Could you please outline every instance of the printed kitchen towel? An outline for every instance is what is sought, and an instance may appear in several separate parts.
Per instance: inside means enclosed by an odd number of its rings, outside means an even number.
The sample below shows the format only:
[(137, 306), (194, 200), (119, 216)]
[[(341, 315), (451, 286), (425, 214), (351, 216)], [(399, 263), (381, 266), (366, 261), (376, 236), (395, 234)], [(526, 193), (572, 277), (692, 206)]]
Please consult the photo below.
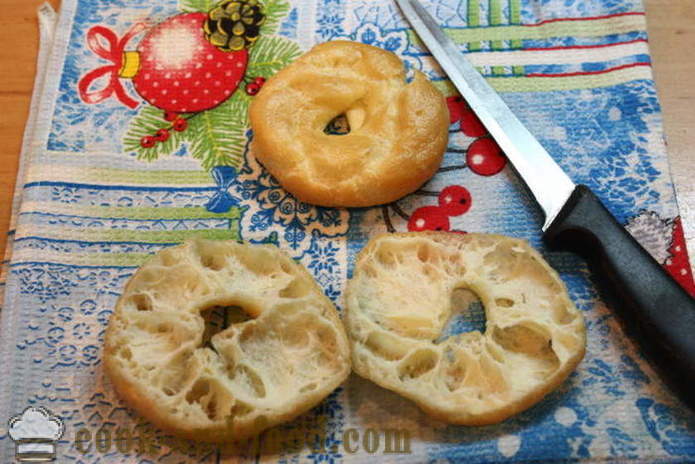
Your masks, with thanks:
[[(540, 239), (541, 214), (500, 151), (463, 100), (458, 97), (391, 0), (226, 0), (221, 6), (210, 0), (64, 0), (50, 41), (41, 44), (47, 60), (38, 74), (32, 121), (28, 126), (19, 178), (0, 323), (0, 462), (46, 455), (61, 463), (426, 462), (695, 462), (695, 415), (670, 393), (598, 295), (585, 263), (573, 254), (547, 251)], [(560, 273), (576, 305), (584, 312), (588, 330), (587, 356), (568, 380), (536, 406), (497, 426), (453, 427), (426, 417), (414, 404), (355, 375), (311, 412), (234, 450), (176, 440), (154, 428), (122, 404), (101, 371), (101, 348), (106, 324), (125, 281), (148, 255), (192, 236), (274, 243), (304, 263), (338, 307), (357, 252), (376, 233), (434, 229), (502, 233), (530, 240)], [(422, 2), (576, 183), (587, 183), (648, 250), (690, 291), (695, 292), (662, 137), (661, 116), (650, 67), (643, 8), (639, 0), (427, 0)], [(265, 80), (316, 43), (339, 39), (360, 41), (398, 53), (408, 68), (423, 70), (446, 95), (451, 115), (449, 148), (439, 173), (417, 192), (388, 206), (356, 209), (328, 209), (300, 203), (280, 187), (247, 150), (252, 136), (245, 111)], [(449, 331), (485, 330), (482, 307), (474, 305), (449, 324)], [(470, 207), (452, 210), (438, 207), (443, 194), (468, 198)]]

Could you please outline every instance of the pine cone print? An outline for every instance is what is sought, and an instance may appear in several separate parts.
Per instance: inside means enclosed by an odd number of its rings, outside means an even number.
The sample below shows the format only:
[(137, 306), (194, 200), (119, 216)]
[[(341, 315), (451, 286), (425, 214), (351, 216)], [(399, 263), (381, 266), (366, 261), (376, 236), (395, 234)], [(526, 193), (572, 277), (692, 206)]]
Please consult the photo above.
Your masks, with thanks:
[(265, 22), (265, 16), (262, 10), (262, 6), (258, 0), (225, 0), (209, 11), (207, 19), (204, 24), (205, 37), (215, 46), (224, 51), (237, 51), (251, 46), (259, 38), (260, 26)]

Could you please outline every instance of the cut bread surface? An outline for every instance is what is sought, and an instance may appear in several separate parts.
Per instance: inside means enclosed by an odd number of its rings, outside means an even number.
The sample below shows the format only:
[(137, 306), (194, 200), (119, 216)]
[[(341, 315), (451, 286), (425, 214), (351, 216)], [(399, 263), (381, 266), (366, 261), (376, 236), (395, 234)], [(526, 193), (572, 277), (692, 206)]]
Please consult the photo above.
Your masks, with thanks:
[[(478, 425), (497, 423), (531, 406), (556, 387), (570, 374), (583, 357), (586, 343), (583, 317), (570, 300), (565, 287), (558, 275), (531, 246), (521, 240), (497, 235), (432, 232), (381, 235), (371, 240), (358, 256), (352, 277), (347, 286), (345, 320), (351, 345), (354, 370), (359, 374), (414, 401), (425, 411), (436, 418), (455, 424)], [(452, 296), (457, 289), (466, 289), (476, 293), (485, 308), (486, 332), (473, 331), (440, 338), (441, 333), (452, 314)]]
[[(155, 424), (182, 437), (214, 442), (229, 441), (250, 437), (269, 427), (289, 420), (316, 405), (339, 385), (350, 373), (350, 359), (347, 339), (336, 309), (303, 266), (273, 245), (250, 245), (227, 241), (194, 240), (159, 252), (139, 268), (127, 284), (107, 328), (104, 352), (105, 369), (117, 392), (136, 410)], [(249, 320), (235, 323), (208, 337), (203, 313), (217, 306), (238, 306), (250, 316)]]

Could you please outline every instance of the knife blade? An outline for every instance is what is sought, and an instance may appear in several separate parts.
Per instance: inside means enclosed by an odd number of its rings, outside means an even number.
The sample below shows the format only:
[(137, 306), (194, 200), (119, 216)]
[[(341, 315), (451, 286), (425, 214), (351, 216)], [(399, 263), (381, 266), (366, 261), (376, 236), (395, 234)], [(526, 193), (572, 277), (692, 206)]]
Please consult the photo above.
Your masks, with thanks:
[(442, 30), (436, 21), (417, 0), (396, 0), (405, 17), (454, 85), (505, 153), (516, 171), (525, 183), (545, 214), (545, 220), (542, 226), (543, 238), (551, 247), (575, 252), (585, 257), (602, 283), (603, 294), (622, 318), (625, 325), (669, 385), (687, 405), (695, 410), (695, 301), (622, 226), (587, 186), (574, 183), (459, 50), (455, 44)]

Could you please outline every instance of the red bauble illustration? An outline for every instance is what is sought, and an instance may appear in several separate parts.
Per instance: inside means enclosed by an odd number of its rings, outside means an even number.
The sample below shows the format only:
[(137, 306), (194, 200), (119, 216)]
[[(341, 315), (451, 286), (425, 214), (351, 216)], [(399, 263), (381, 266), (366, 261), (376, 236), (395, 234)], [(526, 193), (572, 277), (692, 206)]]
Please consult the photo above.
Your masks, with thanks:
[(244, 49), (237, 51), (226, 52), (211, 44), (205, 37), (203, 30), (203, 24), (207, 17), (206, 13), (188, 13), (175, 16), (164, 21), (149, 31), (137, 48), (139, 55), (139, 66), (131, 81), (139, 94), (152, 105), (166, 110), (179, 113), (196, 112), (212, 108), (229, 98), (238, 87), (244, 75), (248, 59), (248, 51)]
[(449, 216), (444, 209), (438, 206), (424, 206), (414, 211), (408, 222), (408, 231), (448, 231), (450, 227)]
[(476, 174), (484, 176), (491, 176), (497, 174), (505, 167), (507, 160), (501, 149), (493, 139), (489, 138), (480, 138), (472, 143), (469, 147), (466, 156), (466, 162), (469, 168)]
[(452, 185), (443, 189), (440, 193), (438, 198), (439, 202), (439, 206), (448, 216), (456, 216), (464, 214), (470, 209), (472, 202), (472, 198), (468, 190), (462, 186)]
[[(168, 117), (175, 117), (172, 113), (190, 113), (202, 111), (215, 107), (230, 97), (238, 87), (246, 71), (249, 50), (225, 51), (215, 46), (206, 39), (203, 25), (207, 17), (204, 12), (180, 14), (167, 19), (148, 30), (135, 51), (125, 51), (127, 42), (146, 28), (145, 24), (137, 23), (120, 40), (113, 31), (102, 26), (95, 26), (88, 31), (87, 41), (90, 48), (101, 57), (110, 60), (113, 64), (101, 67), (89, 72), (80, 79), (78, 87), (81, 98), (88, 103), (96, 103), (108, 98), (115, 93), (117, 98), (128, 107), (135, 108), (139, 103), (128, 95), (119, 79), (130, 78), (137, 93), (150, 104), (166, 111)], [(105, 87), (96, 91), (91, 88), (99, 78), (109, 75), (109, 79)]]

